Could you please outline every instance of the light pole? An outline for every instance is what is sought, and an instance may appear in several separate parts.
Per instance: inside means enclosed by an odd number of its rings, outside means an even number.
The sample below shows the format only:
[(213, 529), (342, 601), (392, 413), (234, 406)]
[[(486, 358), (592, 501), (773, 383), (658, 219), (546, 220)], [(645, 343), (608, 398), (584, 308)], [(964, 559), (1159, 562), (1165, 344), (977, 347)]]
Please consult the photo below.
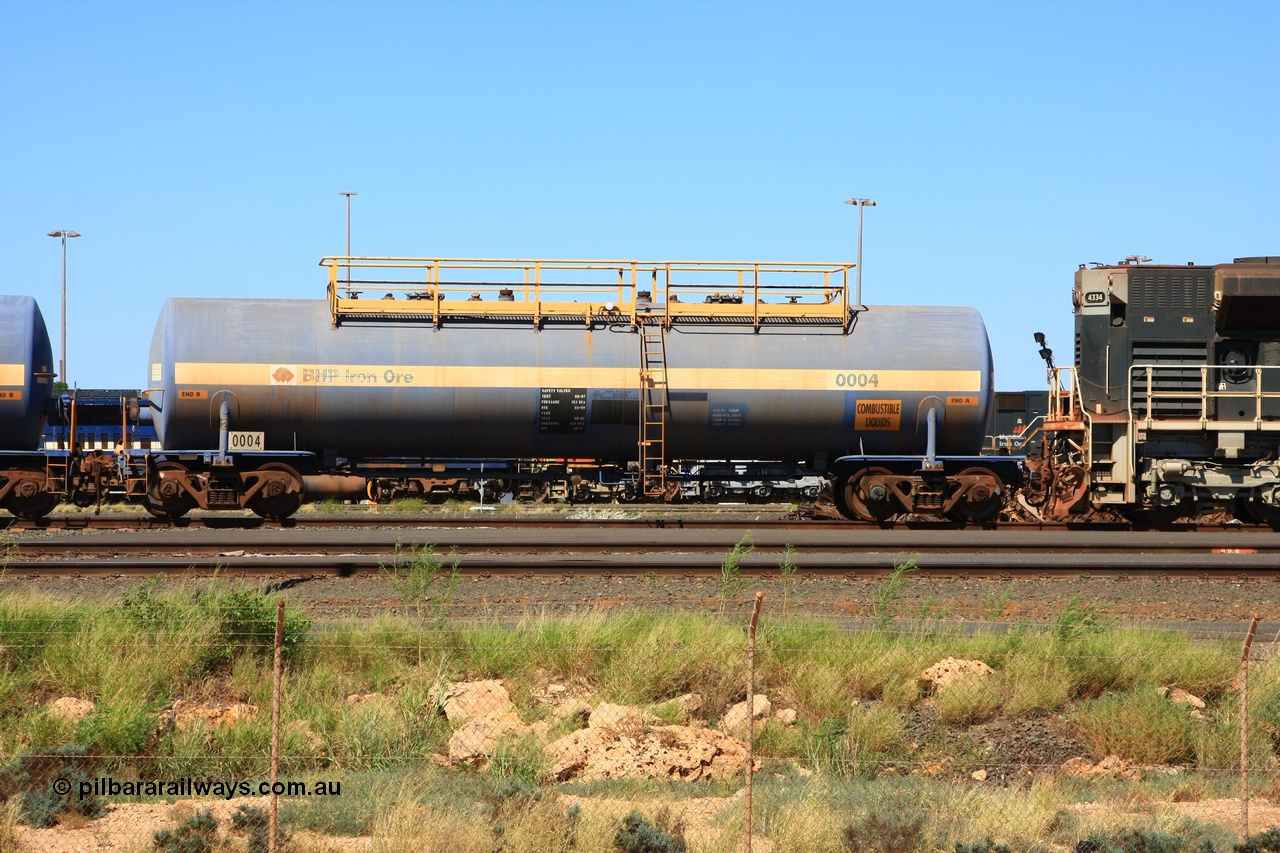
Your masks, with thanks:
[(862, 286), (862, 260), (863, 228), (863, 208), (876, 206), (876, 202), (872, 200), (863, 198), (852, 198), (845, 201), (845, 204), (856, 205), (858, 209), (858, 232), (856, 290), (856, 302), (858, 306), (862, 306), (861, 290)]
[(350, 264), (351, 246), (351, 197), (359, 193), (352, 191), (343, 191), (338, 193), (346, 198), (346, 244), (348, 296), (350, 296), (351, 270)]
[(60, 343), (59, 380), (67, 385), (66, 366), (66, 318), (67, 242), (68, 238), (81, 237), (79, 233), (72, 230), (61, 229), (47, 233), (51, 237), (60, 237), (62, 242), (62, 273), (61, 296), (61, 324)]

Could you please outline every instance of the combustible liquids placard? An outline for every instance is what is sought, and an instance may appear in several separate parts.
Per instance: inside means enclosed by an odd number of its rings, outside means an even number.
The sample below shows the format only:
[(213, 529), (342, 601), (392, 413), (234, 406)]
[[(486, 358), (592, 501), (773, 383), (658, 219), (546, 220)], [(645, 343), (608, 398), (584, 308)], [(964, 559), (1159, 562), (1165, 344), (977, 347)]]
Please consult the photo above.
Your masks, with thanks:
[(861, 400), (856, 403), (855, 418), (855, 429), (871, 431), (894, 431), (899, 430), (902, 405), (902, 400)]

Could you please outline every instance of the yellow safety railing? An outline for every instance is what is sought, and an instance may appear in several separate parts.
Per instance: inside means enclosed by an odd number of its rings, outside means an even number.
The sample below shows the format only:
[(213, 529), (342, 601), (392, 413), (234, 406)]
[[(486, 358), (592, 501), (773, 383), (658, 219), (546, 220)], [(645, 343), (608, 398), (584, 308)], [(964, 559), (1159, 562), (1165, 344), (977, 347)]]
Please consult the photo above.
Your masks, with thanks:
[(835, 323), (847, 326), (854, 312), (849, 299), (849, 273), (854, 264), (703, 261), (634, 261), (366, 257), (331, 256), (319, 262), (328, 270), (328, 298), (335, 326), (345, 318), (441, 321), (450, 317), (527, 319), (539, 327), (546, 319), (579, 319), (589, 326), (602, 320), (634, 323), (658, 321), (668, 325), (674, 322), (729, 319), (758, 326), (772, 320)]

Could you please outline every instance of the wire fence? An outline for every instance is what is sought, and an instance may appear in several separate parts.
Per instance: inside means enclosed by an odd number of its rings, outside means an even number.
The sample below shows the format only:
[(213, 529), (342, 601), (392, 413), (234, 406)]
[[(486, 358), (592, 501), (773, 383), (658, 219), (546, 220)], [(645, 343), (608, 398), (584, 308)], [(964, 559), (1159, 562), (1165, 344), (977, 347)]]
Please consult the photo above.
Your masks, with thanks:
[(1279, 850), (1280, 667), (1251, 631), (1209, 638), (1109, 623), (1096, 608), (1072, 603), (1054, 623), (979, 628), (942, 622), (904, 626), (889, 618), (855, 626), (771, 613), (769, 600), (732, 598), (722, 613), (661, 615), (638, 612), (459, 623), (410, 608), (389, 619), (315, 622), (276, 598), (253, 592), (166, 596), (143, 589), (118, 603), (76, 606), (0, 595), (0, 850), (247, 851), (889, 851)]

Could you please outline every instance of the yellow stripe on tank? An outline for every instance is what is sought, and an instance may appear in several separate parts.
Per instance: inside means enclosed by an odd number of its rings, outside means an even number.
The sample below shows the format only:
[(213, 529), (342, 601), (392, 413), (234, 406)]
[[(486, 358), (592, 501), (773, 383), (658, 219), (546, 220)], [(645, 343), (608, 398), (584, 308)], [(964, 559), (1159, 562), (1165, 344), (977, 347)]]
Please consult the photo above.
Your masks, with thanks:
[[(237, 386), (328, 387), (521, 388), (565, 387), (608, 388), (631, 388), (639, 385), (639, 367), (452, 366), (436, 365), (318, 365), (177, 362), (174, 379), (179, 386), (195, 385), (212, 388)], [(860, 391), (867, 394), (891, 392), (982, 392), (982, 371), (972, 370), (874, 370), (701, 368), (667, 368), (668, 388), (708, 390), (759, 390)]]
[(0, 386), (24, 386), (27, 384), (28, 372), (28, 368), (23, 364), (0, 364)]

